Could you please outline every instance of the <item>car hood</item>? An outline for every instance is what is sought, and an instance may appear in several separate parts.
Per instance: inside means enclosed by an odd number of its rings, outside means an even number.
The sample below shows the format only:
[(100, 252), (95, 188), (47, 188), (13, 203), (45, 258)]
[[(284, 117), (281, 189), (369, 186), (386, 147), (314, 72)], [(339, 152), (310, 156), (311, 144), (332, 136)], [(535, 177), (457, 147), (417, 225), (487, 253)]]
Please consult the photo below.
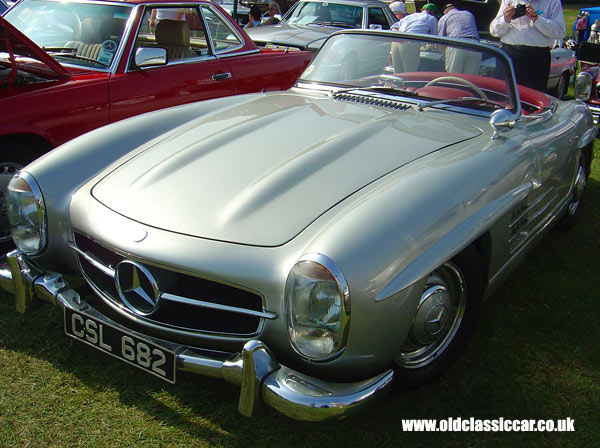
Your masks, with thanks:
[(246, 29), (252, 40), (260, 44), (269, 43), (301, 47), (303, 49), (314, 48), (318, 48), (323, 44), (324, 40), (336, 31), (338, 31), (342, 28), (328, 26), (314, 25), (302, 25), (283, 23), (271, 26), (262, 26)]
[[(27, 57), (33, 57), (42, 63), (47, 67), (37, 67), (38, 72), (42, 71), (45, 77), (59, 79), (67, 78), (70, 76), (63, 66), (56, 61), (37, 45), (22, 33), (4, 18), (0, 15), (0, 31), (2, 35), (14, 38), (22, 48), (6, 48), (6, 43), (0, 44), (0, 49), (9, 53), (14, 52), (15, 55)], [(22, 63), (28, 64), (27, 59)], [(21, 62), (17, 58), (17, 65)]]
[(258, 246), (279, 246), (292, 239), (322, 214), (365, 186), (414, 160), (445, 147), (481, 134), (476, 126), (466, 127), (427, 111), (399, 110), (329, 99), (325, 97), (311, 98), (292, 92), (241, 96), (237, 106), (217, 111), (192, 121), (168, 134), (106, 174), (92, 187), (92, 195), (100, 202), (116, 212), (145, 225), (192, 236)]

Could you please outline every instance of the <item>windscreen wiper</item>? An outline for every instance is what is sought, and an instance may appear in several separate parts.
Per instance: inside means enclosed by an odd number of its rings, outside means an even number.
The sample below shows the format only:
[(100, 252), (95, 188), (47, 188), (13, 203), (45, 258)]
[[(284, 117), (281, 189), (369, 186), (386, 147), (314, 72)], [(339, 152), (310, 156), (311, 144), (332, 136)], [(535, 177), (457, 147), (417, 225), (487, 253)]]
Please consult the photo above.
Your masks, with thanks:
[(454, 99), (448, 99), (434, 100), (422, 103), (417, 105), (417, 110), (420, 111), (427, 107), (430, 107), (441, 104), (461, 102), (476, 102), (494, 106), (498, 108), (505, 108), (505, 105), (501, 103), (487, 99), (479, 97), (461, 97)]
[(58, 53), (67, 52), (71, 53), (76, 52), (77, 49), (74, 47), (40, 47), (45, 51), (51, 53)]
[(406, 95), (411, 97), (415, 97), (419, 96), (416, 92), (395, 87), (386, 86), (378, 85), (371, 85), (373, 86), (361, 87), (352, 87), (340, 89), (335, 91), (331, 90), (329, 93), (329, 97), (333, 97), (338, 94), (348, 93), (349, 92), (359, 90), (379, 92), (395, 95)]

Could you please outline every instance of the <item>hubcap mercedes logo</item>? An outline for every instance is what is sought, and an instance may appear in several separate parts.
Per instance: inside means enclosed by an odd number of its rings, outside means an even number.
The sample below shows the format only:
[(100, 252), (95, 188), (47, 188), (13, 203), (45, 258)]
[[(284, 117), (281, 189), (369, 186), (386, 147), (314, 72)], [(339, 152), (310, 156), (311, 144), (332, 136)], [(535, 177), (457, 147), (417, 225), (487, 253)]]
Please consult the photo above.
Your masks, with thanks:
[(117, 265), (115, 273), (115, 283), (118, 294), (121, 300), (126, 307), (134, 313), (143, 316), (150, 315), (158, 309), (160, 300), (160, 293), (156, 281), (150, 272), (146, 268), (139, 264), (129, 260), (123, 260)]

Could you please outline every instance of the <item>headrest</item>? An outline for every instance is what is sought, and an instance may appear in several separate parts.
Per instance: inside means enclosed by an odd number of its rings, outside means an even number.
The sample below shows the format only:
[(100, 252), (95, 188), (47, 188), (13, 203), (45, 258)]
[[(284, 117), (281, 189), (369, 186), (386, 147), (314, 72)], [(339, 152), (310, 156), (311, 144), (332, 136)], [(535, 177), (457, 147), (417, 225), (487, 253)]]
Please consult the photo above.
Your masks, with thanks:
[(163, 45), (176, 45), (189, 46), (190, 41), (189, 26), (186, 21), (167, 19), (163, 19), (157, 23), (155, 32), (156, 42)]

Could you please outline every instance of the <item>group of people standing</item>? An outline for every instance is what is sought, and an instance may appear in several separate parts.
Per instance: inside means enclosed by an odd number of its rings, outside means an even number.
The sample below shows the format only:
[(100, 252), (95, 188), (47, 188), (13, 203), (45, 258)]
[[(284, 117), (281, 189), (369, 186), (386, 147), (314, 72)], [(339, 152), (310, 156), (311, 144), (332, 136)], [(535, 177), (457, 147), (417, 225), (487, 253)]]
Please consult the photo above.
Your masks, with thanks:
[[(576, 42), (580, 43), (585, 41), (585, 35), (588, 29), (590, 18), (590, 14), (588, 11), (584, 11), (580, 14), (579, 14), (576, 20), (575, 25), (576, 32), (575, 37)], [(600, 43), (600, 20), (595, 20), (593, 24), (589, 27), (590, 31), (587, 41), (593, 43)]]
[(256, 4), (251, 6), (250, 10), (248, 14), (249, 19), (248, 23), (244, 27), (245, 29), (265, 25), (273, 25), (279, 23), (277, 16), (281, 17), (281, 10), (279, 5), (276, 1), (271, 1), (268, 6), (268, 16), (264, 22), (262, 20), (262, 14), (260, 8)]
[[(551, 64), (550, 50), (556, 39), (562, 39), (565, 35), (565, 23), (560, 0), (528, 0), (527, 5), (519, 0), (502, 0), (498, 13), (490, 26), (491, 35), (499, 38), (502, 43), (502, 48), (512, 59), (518, 83), (542, 91), (546, 90)], [(445, 5), (443, 14), (439, 14), (437, 5), (427, 2), (419, 12), (406, 15), (406, 9), (398, 8), (402, 15), (390, 29), (403, 32), (440, 35), (456, 38), (479, 40), (475, 17), (468, 11), (460, 10), (450, 3)], [(446, 70), (473, 74), (481, 60), (476, 60), (475, 52), (463, 52), (446, 54)], [(403, 58), (398, 52), (415, 50), (398, 46), (392, 49), (392, 59), (404, 61), (413, 59), (418, 62), (418, 53), (412, 59), (405, 53)], [(397, 1), (389, 5), (395, 14), (394, 7)], [(394, 51), (398, 57), (394, 59)], [(406, 67), (395, 67), (402, 68), (406, 71)]]
[[(431, 34), (466, 39), (479, 40), (475, 18), (470, 12), (458, 9), (452, 4), (446, 4), (442, 15), (438, 21), (438, 10), (436, 5), (432, 3), (426, 3), (420, 11), (403, 17), (390, 28), (394, 30), (409, 33)], [(479, 52), (458, 51), (449, 47), (446, 52), (446, 59), (445, 63), (447, 72), (478, 73), (481, 60), (481, 56)], [(393, 44), (391, 50), (392, 58), (396, 71), (413, 71), (418, 69), (420, 45), (417, 41), (416, 45), (406, 44)]]

